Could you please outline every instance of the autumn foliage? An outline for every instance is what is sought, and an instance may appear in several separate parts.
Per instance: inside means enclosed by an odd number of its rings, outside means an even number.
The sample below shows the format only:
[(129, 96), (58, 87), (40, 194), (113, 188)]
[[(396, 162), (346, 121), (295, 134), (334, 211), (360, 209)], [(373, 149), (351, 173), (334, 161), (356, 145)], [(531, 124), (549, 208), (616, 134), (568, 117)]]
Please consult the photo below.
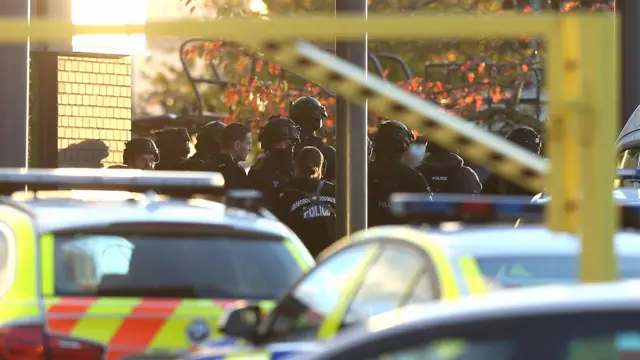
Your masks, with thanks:
[[(369, 44), (372, 54), (395, 53), (402, 62), (379, 59), (382, 70), (370, 61), (370, 70), (407, 91), (439, 105), (445, 109), (481, 123), (491, 120), (491, 110), (498, 103), (511, 120), (540, 128), (541, 104), (528, 105), (521, 101), (523, 90), (535, 93), (536, 87), (543, 81), (541, 65), (545, 46), (537, 39), (522, 38), (516, 39), (434, 42), (390, 42)], [(202, 89), (203, 106), (193, 108), (193, 95), (176, 68), (175, 78), (154, 79), (159, 85), (152, 97), (173, 99), (170, 104), (164, 104), (167, 111), (181, 113), (200, 109), (217, 113), (225, 113), (224, 120), (249, 122), (254, 126), (261, 126), (264, 120), (274, 113), (286, 114), (288, 103), (300, 95), (310, 95), (318, 98), (326, 107), (330, 116), (325, 123), (325, 136), (333, 137), (335, 97), (330, 91), (293, 74), (273, 63), (265, 61), (259, 54), (241, 46), (220, 41), (200, 41), (188, 45), (182, 54), (191, 69), (210, 67), (208, 72), (201, 72), (193, 77), (207, 76), (216, 79), (215, 72), (220, 73), (219, 84)], [(457, 0), (467, 10), (500, 13), (511, 8), (506, 6), (507, 2), (516, 10), (531, 12), (533, 8), (527, 0)], [(333, 10), (333, 1), (323, 0), (298, 1), (286, 0), (264, 0), (272, 12), (323, 11)], [(614, 6), (612, 1), (568, 1), (552, 0), (558, 11), (573, 11), (583, 9), (609, 12)], [(450, 11), (441, 4), (451, 5), (452, 1), (440, 1), (397, 0), (392, 2), (408, 11)], [(371, 0), (370, 5), (374, 11), (395, 10), (383, 0)], [(375, 126), (381, 119), (371, 113), (370, 125)], [(410, 8), (415, 3), (428, 4), (424, 9)], [(403, 72), (404, 64), (413, 73), (408, 76)], [(190, 11), (194, 12), (195, 0), (189, 0)]]

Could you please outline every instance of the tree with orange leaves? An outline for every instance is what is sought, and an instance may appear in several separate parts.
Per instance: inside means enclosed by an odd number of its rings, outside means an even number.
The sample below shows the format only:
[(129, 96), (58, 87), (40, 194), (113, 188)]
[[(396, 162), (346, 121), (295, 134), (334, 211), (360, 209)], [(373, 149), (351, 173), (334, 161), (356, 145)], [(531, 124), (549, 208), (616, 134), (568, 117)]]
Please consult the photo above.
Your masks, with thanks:
[[(508, 120), (533, 126), (541, 130), (542, 125), (537, 118), (543, 112), (540, 104), (521, 104), (522, 93), (533, 93), (532, 89), (541, 82), (540, 56), (545, 46), (536, 39), (522, 38), (509, 40), (482, 39), (466, 41), (370, 42), (370, 50), (376, 61), (370, 58), (369, 69), (406, 90), (438, 104), (448, 110), (484, 124), (496, 120)], [(224, 80), (219, 86), (211, 86), (202, 91), (203, 110), (218, 113), (226, 113), (225, 121), (247, 121), (258, 127), (270, 114), (287, 112), (287, 104), (300, 95), (314, 95), (327, 107), (330, 117), (325, 123), (325, 134), (331, 136), (333, 132), (335, 98), (329, 91), (264, 60), (237, 44), (229, 44), (218, 41), (203, 41), (187, 47), (184, 55), (190, 68), (207, 63), (213, 64)], [(532, 0), (369, 0), (369, 13), (394, 12), (401, 11), (409, 13), (449, 12), (498, 13), (507, 10), (533, 12)], [(167, 111), (182, 113), (193, 111), (193, 94), (180, 69), (170, 69), (174, 76), (161, 75), (155, 78), (156, 89), (148, 100), (163, 101)], [(280, 15), (314, 12), (333, 12), (334, 0), (264, 0), (271, 14)], [(542, 10), (571, 11), (582, 9), (597, 10), (610, 10), (613, 6), (611, 0), (568, 1), (549, 0), (542, 2)], [(240, 5), (241, 0), (202, 0), (197, 3), (201, 11), (216, 12), (216, 16), (253, 16)], [(196, 11), (195, 0), (186, 0), (192, 12)], [(370, 118), (372, 127), (380, 120), (372, 113)], [(397, 58), (374, 55), (396, 53)], [(406, 68), (411, 74), (407, 77)]]

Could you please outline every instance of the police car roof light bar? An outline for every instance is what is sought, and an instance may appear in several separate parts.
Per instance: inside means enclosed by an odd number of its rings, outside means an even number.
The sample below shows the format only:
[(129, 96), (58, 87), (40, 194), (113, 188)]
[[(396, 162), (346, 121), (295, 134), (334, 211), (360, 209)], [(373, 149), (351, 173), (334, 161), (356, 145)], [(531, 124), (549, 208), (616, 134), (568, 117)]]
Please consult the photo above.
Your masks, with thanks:
[(122, 190), (136, 192), (178, 190), (185, 191), (191, 194), (204, 194), (223, 195), (224, 179), (220, 173), (196, 172), (150, 171), (128, 169), (97, 169), (75, 168), (47, 169), (0, 168), (0, 192), (7, 194), (23, 190), (25, 185), (30, 191), (35, 191), (54, 188), (59, 189), (69, 189), (78, 190), (82, 189), (99, 190)]
[[(429, 194), (418, 194), (398, 193), (391, 196), (391, 211), (395, 216), (420, 223), (435, 224), (446, 222), (462, 222), (480, 224), (507, 222), (515, 222), (519, 220), (526, 223), (543, 223), (545, 208), (547, 204), (542, 202), (532, 203), (530, 197), (512, 196), (481, 196), (471, 199), (466, 195), (438, 195), (434, 198)], [(620, 227), (626, 229), (640, 229), (640, 204), (620, 204)]]
[(396, 217), (405, 218), (419, 222), (436, 224), (444, 222), (460, 221), (470, 223), (514, 222), (520, 219), (529, 222), (540, 222), (544, 221), (545, 204), (531, 203), (531, 197), (499, 196), (482, 196), (470, 199), (468, 195), (438, 195), (434, 197), (430, 194), (410, 194), (399, 193), (391, 195), (391, 211)]

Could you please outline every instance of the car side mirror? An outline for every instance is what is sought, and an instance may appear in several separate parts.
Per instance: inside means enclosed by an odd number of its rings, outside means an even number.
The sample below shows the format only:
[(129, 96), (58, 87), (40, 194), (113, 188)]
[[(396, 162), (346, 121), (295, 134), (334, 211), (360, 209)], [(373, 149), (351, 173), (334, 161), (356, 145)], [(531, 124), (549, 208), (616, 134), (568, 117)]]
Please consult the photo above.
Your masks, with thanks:
[(250, 305), (243, 307), (230, 309), (222, 315), (219, 321), (219, 330), (230, 337), (242, 338), (248, 340), (253, 340), (256, 336), (258, 326), (262, 318), (262, 311), (258, 305)]

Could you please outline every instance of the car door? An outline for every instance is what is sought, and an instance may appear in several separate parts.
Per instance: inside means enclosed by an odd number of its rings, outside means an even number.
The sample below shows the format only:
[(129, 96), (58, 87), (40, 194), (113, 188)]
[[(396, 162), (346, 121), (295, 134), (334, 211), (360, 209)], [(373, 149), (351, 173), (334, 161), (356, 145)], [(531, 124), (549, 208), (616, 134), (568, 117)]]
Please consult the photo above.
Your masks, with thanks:
[(345, 305), (345, 299), (351, 298), (361, 282), (364, 275), (379, 251), (376, 244), (365, 243), (349, 246), (339, 251), (320, 263), (308, 273), (283, 297), (274, 310), (262, 325), (259, 331), (269, 342), (278, 341), (303, 341), (327, 338), (333, 336), (332, 330), (341, 320), (341, 311), (340, 307)]
[(401, 240), (387, 239), (380, 242), (380, 250), (374, 261), (368, 269), (357, 291), (351, 301), (341, 326), (345, 327), (362, 323), (372, 316), (399, 308), (409, 304), (419, 303), (438, 299), (440, 295), (439, 285), (432, 262), (428, 254), (421, 248), (411, 243)]

